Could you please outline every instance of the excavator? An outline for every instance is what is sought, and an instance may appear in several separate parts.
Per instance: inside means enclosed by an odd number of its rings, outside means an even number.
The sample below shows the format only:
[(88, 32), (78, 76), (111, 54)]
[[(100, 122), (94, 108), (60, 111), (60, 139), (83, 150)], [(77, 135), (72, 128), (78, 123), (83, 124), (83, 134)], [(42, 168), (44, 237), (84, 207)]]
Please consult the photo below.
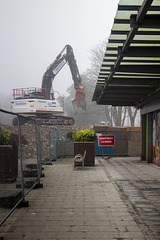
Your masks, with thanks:
[[(75, 93), (75, 97), (72, 101), (73, 108), (76, 115), (79, 107), (82, 108), (82, 113), (86, 113), (86, 100), (84, 90), (84, 86), (82, 83), (82, 79), (79, 73), (78, 67), (74, 56), (72, 47), (70, 45), (66, 45), (63, 49), (58, 55), (53, 63), (51, 63), (45, 72), (42, 79), (42, 84), (41, 88), (23, 88), (13, 89), (13, 99), (11, 103), (11, 111), (31, 118), (34, 116), (42, 123), (46, 123), (56, 125), (73, 125), (75, 120), (71, 117), (61, 115), (64, 113), (64, 100), (60, 97), (59, 93), (52, 90), (52, 83), (55, 77), (58, 73), (64, 66), (67, 62), (69, 66), (72, 76), (74, 83)], [(13, 126), (18, 124), (16, 117), (13, 121)]]

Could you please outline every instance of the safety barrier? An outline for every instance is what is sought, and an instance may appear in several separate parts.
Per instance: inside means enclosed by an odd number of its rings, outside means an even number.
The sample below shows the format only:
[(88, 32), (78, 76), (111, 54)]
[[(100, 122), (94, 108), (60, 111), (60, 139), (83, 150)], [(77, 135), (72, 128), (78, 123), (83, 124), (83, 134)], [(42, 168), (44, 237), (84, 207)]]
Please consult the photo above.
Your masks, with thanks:
[[(40, 127), (35, 118), (29, 119), (18, 114), (16, 114), (0, 109), (0, 145), (0, 154), (0, 227), (6, 221), (16, 208), (20, 206), (27, 207), (29, 206), (29, 202), (25, 200), (27, 195), (33, 188), (42, 188), (43, 184), (40, 182), (42, 177), (44, 177), (42, 165), (42, 145), (40, 131), (39, 129)], [(16, 117), (17, 118), (18, 126), (5, 125), (2, 121), (10, 119), (11, 120)], [(30, 124), (27, 124), (28, 135), (24, 133), (23, 128), (24, 119), (30, 121)], [(35, 152), (31, 152), (28, 143), (34, 145)], [(34, 140), (31, 141), (30, 136), (30, 131), (34, 136)], [(0, 236), (0, 240), (4, 238)], [(6, 143), (11, 143), (7, 146)]]
[(135, 156), (139, 157), (141, 154), (141, 132), (139, 128), (129, 127), (124, 128), (112, 127), (95, 127), (96, 133), (99, 135), (113, 135), (114, 137), (115, 142), (113, 147), (99, 147), (97, 142), (96, 144), (95, 153), (95, 155), (102, 155), (102, 153), (109, 155), (116, 156)]

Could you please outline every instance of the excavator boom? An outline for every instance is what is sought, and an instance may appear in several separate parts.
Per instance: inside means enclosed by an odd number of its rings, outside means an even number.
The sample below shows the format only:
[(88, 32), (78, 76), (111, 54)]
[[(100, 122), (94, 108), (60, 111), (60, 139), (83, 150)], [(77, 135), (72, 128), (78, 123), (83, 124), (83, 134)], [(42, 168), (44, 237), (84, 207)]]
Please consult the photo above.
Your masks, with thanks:
[(46, 89), (46, 93), (47, 99), (50, 99), (50, 94), (52, 87), (52, 83), (54, 79), (57, 74), (63, 67), (67, 62), (69, 66), (72, 76), (72, 78), (74, 82), (75, 94), (75, 98), (72, 102), (75, 113), (77, 113), (78, 108), (81, 107), (83, 111), (84, 114), (86, 110), (86, 103), (84, 89), (84, 85), (82, 84), (82, 80), (80, 75), (79, 72), (77, 64), (74, 56), (72, 47), (70, 45), (66, 45), (56, 58), (54, 62), (49, 66), (43, 76), (42, 83), (42, 88), (45, 89)]

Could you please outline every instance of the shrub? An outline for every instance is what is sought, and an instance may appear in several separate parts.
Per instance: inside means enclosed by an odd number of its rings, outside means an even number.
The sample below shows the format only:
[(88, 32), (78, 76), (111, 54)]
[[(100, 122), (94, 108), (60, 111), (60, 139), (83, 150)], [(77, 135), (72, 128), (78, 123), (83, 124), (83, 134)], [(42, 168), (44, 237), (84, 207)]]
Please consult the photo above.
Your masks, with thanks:
[[(15, 133), (10, 130), (5, 130), (0, 127), (0, 145), (11, 145), (18, 146), (19, 142), (19, 139), (18, 134)], [(22, 134), (21, 139), (23, 144), (27, 144), (27, 140), (26, 139)]]
[(1, 127), (0, 130), (0, 145), (9, 145), (10, 143), (10, 137), (12, 132), (9, 130), (3, 130)]
[(75, 142), (84, 142), (93, 141), (97, 139), (97, 137), (95, 131), (90, 129), (86, 129), (84, 130), (79, 130), (75, 132), (73, 132), (72, 136), (72, 140)]

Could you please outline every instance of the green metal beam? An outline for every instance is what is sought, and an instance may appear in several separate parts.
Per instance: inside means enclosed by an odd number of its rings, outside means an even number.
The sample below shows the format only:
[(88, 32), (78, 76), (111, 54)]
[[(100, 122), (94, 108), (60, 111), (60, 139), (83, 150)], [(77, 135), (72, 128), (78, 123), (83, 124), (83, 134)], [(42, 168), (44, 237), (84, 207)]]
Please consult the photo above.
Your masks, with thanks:
[(128, 51), (124, 53), (122, 51), (122, 47), (118, 47), (118, 53), (120, 56), (127, 57), (160, 57), (160, 47), (148, 47), (142, 46), (138, 47), (132, 46), (134, 47), (130, 47), (126, 50)]
[(119, 69), (116, 69), (116, 72), (122, 72), (137, 73), (153, 73), (157, 74), (156, 73), (160, 74), (160, 66), (158, 65), (149, 65), (151, 66), (144, 65), (140, 66), (142, 65), (121, 65), (117, 68)]
[(133, 28), (154, 28), (152, 29), (156, 28), (154, 29), (158, 28), (159, 30), (160, 26), (160, 15), (146, 15), (144, 19), (143, 20), (143, 21), (137, 23), (136, 21), (137, 17), (137, 15), (131, 15), (130, 18), (130, 27)]

